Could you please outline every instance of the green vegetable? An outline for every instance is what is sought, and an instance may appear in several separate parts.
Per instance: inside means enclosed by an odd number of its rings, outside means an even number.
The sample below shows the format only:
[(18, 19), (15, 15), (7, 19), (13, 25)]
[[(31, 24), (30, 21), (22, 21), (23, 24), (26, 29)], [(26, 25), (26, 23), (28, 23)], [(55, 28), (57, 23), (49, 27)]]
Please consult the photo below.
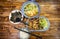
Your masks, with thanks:
[(44, 18), (40, 18), (39, 21), (39, 26), (44, 28), (47, 27), (47, 20)]

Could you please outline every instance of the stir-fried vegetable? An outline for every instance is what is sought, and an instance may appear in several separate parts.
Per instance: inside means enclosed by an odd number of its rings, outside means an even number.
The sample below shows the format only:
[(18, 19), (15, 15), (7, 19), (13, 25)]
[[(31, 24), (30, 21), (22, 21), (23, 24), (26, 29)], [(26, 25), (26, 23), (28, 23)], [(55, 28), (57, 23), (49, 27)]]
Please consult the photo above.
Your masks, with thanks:
[(21, 13), (19, 12), (13, 12), (15, 13), (11, 13), (11, 17), (10, 20), (15, 23), (18, 22), (20, 22), (22, 17)]
[(47, 23), (48, 24), (46, 19), (44, 18), (40, 18), (39, 21), (39, 25), (42, 29), (43, 28), (47, 27)]
[(24, 11), (27, 16), (31, 17), (36, 15), (37, 13), (38, 15), (38, 8), (35, 4), (31, 3), (29, 4), (28, 4), (24, 7)]

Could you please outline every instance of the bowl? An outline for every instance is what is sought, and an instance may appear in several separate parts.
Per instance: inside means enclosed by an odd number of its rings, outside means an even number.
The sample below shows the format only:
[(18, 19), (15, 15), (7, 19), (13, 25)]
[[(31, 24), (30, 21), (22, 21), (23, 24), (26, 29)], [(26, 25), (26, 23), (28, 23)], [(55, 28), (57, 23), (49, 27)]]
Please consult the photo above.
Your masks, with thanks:
[[(21, 21), (23, 20), (23, 14), (22, 16), (21, 11), (17, 10), (15, 10), (11, 11), (11, 13), (9, 15), (9, 21), (14, 24), (19, 24), (20, 22)], [(16, 13), (17, 15), (18, 11), (21, 16), (21, 19), (19, 19), (20, 21), (16, 22), (15, 23), (13, 19), (13, 21), (11, 20), (12, 18), (12, 14), (16, 15), (14, 14)], [(19, 16), (17, 16), (13, 17), (13, 18), (17, 18)]]
[[(23, 15), (27, 18), (38, 18), (40, 14), (40, 8), (38, 3), (33, 1), (29, 1), (25, 2), (22, 6), (21, 10), (22, 14)], [(31, 3), (35, 4), (38, 8), (38, 14), (37, 14), (34, 16), (30, 17), (26, 15), (24, 11), (24, 7), (29, 4)]]
[(20, 36), (19, 34), (20, 39), (29, 39), (30, 35), (31, 34), (25, 33), (28, 32), (29, 32), (27, 28), (22, 28), (22, 30), (27, 31), (25, 32), (21, 31), (19, 32)]

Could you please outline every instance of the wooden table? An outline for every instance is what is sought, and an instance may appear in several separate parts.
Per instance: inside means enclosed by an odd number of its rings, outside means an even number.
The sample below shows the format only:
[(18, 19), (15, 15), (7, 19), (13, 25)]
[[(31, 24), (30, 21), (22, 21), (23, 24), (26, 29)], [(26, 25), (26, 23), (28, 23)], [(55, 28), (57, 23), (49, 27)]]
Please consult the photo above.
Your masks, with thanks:
[[(41, 9), (40, 16), (44, 16), (48, 18), (50, 22), (50, 26), (49, 30), (48, 30), (44, 32), (31, 32), (37, 35), (42, 36), (43, 39), (60, 39), (60, 6), (59, 1), (55, 2), (57, 1), (49, 2), (51, 1), (46, 2), (48, 1), (43, 2), (45, 1), (39, 1), (37, 0), (39, 4)], [(0, 4), (0, 39), (19, 39), (19, 31), (15, 29), (12, 27), (10, 26), (14, 26), (9, 22), (8, 16), (9, 17), (10, 12), (15, 9), (16, 9), (20, 10), (22, 5), (26, 0), (22, 1), (13, 1), (15, 2), (11, 1), (1, 1)], [(36, 37), (32, 36), (30, 36), (30, 39), (36, 39)], [(21, 24), (20, 24), (21, 27), (23, 25)], [(19, 26), (19, 25), (18, 25), (18, 26)]]

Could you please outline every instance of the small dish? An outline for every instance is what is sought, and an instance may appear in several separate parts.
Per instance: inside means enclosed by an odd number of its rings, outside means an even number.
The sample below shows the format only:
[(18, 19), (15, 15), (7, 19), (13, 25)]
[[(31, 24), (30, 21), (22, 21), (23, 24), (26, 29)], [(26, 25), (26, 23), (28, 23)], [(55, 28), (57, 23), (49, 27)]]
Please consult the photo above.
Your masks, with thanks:
[(9, 15), (9, 21), (14, 24), (19, 24), (21, 20), (22, 22), (23, 18), (23, 14), (22, 16), (21, 11), (17, 10), (15, 10), (11, 11), (11, 13)]

